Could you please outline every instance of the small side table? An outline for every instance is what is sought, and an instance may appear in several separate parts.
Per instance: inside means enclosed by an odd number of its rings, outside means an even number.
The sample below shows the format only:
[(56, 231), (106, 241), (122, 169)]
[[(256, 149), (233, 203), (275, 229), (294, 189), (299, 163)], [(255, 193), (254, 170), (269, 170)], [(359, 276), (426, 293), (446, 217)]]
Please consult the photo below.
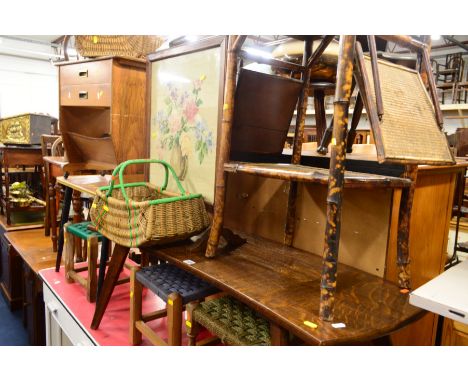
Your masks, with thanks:
[[(34, 172), (38, 172), (42, 180), (42, 167), (43, 163), (41, 146), (10, 146), (0, 145), (0, 151), (1, 160), (0, 163), (0, 209), (2, 214), (5, 213), (7, 220), (7, 224), (11, 226), (11, 213), (19, 211), (30, 212), (36, 212), (44, 210), (44, 206), (35, 204), (25, 207), (19, 207), (13, 206), (9, 199), (10, 176), (9, 169), (17, 166), (34, 167)], [(5, 194), (3, 194), (3, 189), (2, 170), (3, 168), (3, 173), (5, 189)], [(44, 186), (40, 189), (43, 190)]]

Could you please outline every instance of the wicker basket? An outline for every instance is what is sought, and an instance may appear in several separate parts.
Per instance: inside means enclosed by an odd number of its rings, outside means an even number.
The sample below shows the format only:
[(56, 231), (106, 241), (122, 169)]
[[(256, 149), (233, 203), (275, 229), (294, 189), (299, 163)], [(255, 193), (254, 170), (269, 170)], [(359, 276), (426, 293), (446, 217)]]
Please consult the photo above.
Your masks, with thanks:
[(84, 57), (114, 56), (121, 56), (143, 58), (149, 53), (153, 52), (160, 47), (163, 41), (160, 37), (156, 36), (130, 35), (77, 35), (75, 38), (75, 42), (76, 48), (79, 54)]
[[(91, 219), (101, 234), (116, 243), (128, 247), (134, 247), (168, 243), (186, 239), (201, 232), (209, 226), (209, 220), (201, 194), (190, 194), (185, 192), (172, 167), (163, 161), (138, 159), (123, 162), (113, 171), (113, 178), (109, 186), (98, 188), (91, 210)], [(165, 167), (165, 179), (162, 187), (157, 187), (151, 184), (142, 182), (124, 184), (123, 179), (123, 173), (128, 164), (159, 163)], [(174, 178), (181, 193), (176, 194), (166, 191), (170, 172)], [(114, 178), (119, 174), (120, 184), (114, 187)]]

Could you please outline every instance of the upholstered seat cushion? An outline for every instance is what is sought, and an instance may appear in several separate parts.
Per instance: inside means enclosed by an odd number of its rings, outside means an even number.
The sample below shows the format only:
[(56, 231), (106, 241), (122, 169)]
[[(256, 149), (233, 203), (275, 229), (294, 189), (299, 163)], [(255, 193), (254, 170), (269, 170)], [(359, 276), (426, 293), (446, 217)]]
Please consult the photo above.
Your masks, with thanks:
[(77, 223), (69, 225), (68, 224), (67, 231), (70, 233), (84, 240), (86, 240), (94, 236), (98, 237), (98, 240), (101, 241), (102, 239), (102, 235), (98, 232), (89, 229), (89, 225), (93, 224), (89, 220), (84, 222)]
[(271, 345), (269, 322), (257, 313), (245, 305), (230, 297), (226, 296), (201, 303), (193, 310), (193, 320), (200, 324), (222, 340), (225, 344), (242, 346), (249, 345)]
[(143, 268), (136, 273), (136, 278), (141, 284), (149, 289), (166, 302), (171, 293), (176, 292), (180, 294), (184, 305), (192, 301), (202, 299), (210, 295), (218, 292), (218, 290), (205, 281), (173, 265), (164, 263)]

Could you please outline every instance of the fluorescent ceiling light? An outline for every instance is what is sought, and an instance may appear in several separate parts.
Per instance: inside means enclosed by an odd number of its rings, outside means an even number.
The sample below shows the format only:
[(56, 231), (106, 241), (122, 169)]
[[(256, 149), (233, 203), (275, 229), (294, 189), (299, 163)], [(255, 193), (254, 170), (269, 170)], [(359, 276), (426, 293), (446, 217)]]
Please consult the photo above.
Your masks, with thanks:
[(247, 47), (243, 49), (243, 50), (253, 55), (265, 58), (272, 58), (272, 56), (271, 52), (266, 51), (254, 48)]
[(431, 35), (431, 39), (432, 41), (436, 41), (441, 39), (441, 35)]

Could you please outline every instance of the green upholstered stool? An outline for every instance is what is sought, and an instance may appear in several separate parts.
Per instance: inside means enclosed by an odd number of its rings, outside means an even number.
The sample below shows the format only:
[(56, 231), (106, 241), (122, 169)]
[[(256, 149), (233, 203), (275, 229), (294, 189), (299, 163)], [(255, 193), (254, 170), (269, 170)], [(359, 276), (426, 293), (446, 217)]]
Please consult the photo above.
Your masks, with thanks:
[[(87, 296), (87, 301), (93, 302), (96, 300), (97, 282), (98, 243), (102, 240), (102, 235), (95, 231), (89, 229), (91, 222), (87, 221), (73, 224), (67, 223), (64, 227), (64, 251), (65, 273), (67, 282), (72, 283), (76, 281), (86, 288)], [(86, 242), (87, 263), (87, 267), (75, 268), (75, 247), (78, 243), (81, 245), (81, 240)], [(79, 274), (84, 271), (88, 272), (87, 278)], [(79, 237), (80, 240), (74, 240)]]
[(102, 240), (102, 236), (99, 232), (89, 229), (89, 226), (93, 224), (89, 221), (84, 221), (86, 222), (82, 222), (68, 225), (67, 227), (67, 231), (72, 234), (84, 240), (87, 240), (95, 236), (98, 238), (98, 242)]
[(217, 337), (224, 343), (230, 345), (247, 346), (271, 345), (270, 330), (270, 325), (268, 321), (250, 308), (229, 296), (223, 297), (188, 306), (187, 330), (190, 345), (195, 345), (195, 341), (201, 325)]

